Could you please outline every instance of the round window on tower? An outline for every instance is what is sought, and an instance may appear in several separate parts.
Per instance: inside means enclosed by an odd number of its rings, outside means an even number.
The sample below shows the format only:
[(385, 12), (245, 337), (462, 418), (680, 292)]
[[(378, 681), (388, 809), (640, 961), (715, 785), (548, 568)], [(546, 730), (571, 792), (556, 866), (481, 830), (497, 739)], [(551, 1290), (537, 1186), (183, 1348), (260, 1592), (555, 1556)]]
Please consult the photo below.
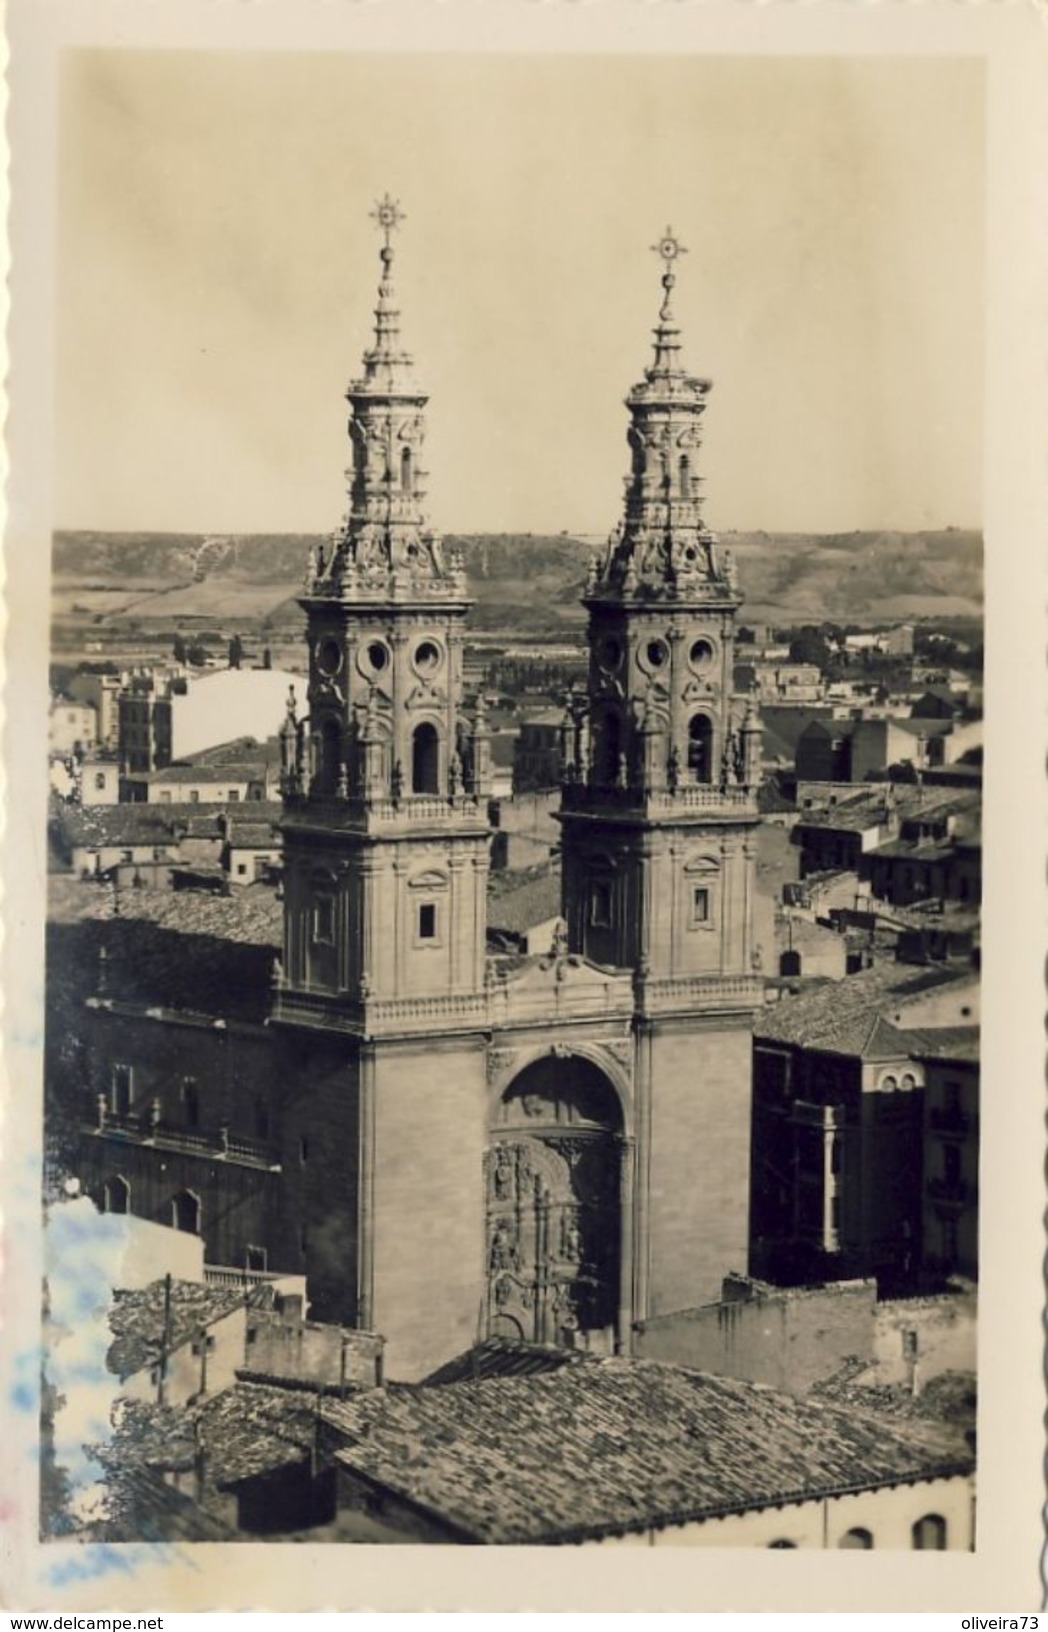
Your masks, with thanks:
[(664, 640), (648, 640), (645, 650), (647, 664), (653, 669), (659, 669), (664, 665), (668, 657), (668, 648)]
[(414, 650), (413, 663), (417, 672), (424, 675), (432, 674), (440, 667), (443, 656), (440, 646), (433, 639), (423, 639)]
[(601, 669), (610, 674), (616, 672), (620, 667), (623, 655), (621, 642), (614, 636), (607, 636), (601, 642), (598, 649), (598, 661)]
[(366, 655), (369, 667), (374, 673), (380, 673), (386, 668), (389, 660), (388, 648), (381, 641), (373, 641), (368, 644)]
[(341, 644), (335, 639), (329, 638), (319, 642), (316, 651), (316, 664), (321, 673), (328, 675), (333, 675), (338, 673), (342, 665), (343, 657)]
[(697, 671), (703, 671), (708, 669), (712, 666), (715, 655), (714, 647), (708, 639), (700, 638), (693, 641), (689, 651), (689, 660), (692, 668)]

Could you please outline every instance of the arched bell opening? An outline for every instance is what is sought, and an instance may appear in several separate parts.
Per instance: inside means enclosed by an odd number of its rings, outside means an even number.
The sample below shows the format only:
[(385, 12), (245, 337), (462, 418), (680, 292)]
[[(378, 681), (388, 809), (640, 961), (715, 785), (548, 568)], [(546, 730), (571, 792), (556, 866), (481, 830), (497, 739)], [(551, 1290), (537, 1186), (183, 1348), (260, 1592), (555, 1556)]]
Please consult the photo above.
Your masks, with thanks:
[(622, 723), (618, 712), (613, 709), (605, 709), (598, 719), (594, 745), (594, 781), (598, 787), (616, 787), (620, 780), (623, 758)]
[(340, 720), (329, 715), (322, 720), (314, 741), (316, 791), (325, 796), (333, 795), (338, 788), (342, 756), (342, 730)]
[(550, 1055), (528, 1064), (506, 1088), (495, 1108), (487, 1161), (487, 1330), (493, 1335), (517, 1336), (532, 1342), (611, 1353), (622, 1343), (628, 1316), (623, 1316), (624, 1198), (631, 1178), (621, 1099), (611, 1081), (593, 1061), (574, 1054)]
[(439, 792), (439, 772), (440, 742), (436, 727), (428, 721), (424, 721), (415, 727), (412, 737), (412, 792), (418, 794), (435, 794)]
[(687, 759), (689, 778), (692, 782), (709, 784), (713, 779), (713, 730), (711, 718), (703, 713), (697, 713), (690, 719), (688, 727), (688, 755)]

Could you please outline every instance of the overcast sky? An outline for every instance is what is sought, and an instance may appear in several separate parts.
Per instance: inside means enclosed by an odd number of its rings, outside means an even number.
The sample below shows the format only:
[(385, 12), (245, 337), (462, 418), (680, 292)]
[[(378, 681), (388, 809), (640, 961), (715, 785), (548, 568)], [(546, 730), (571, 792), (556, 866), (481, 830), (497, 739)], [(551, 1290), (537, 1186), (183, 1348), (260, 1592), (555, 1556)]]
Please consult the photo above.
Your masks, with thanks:
[(406, 340), (429, 402), (430, 519), (442, 530), (607, 531), (618, 518), (627, 457), (623, 396), (647, 364), (660, 293), (653, 244), (668, 224), (684, 241), (676, 301), (687, 367), (713, 378), (703, 461), (709, 522), (716, 528), (821, 531), (982, 523), (983, 113), (981, 65), (973, 60), (395, 56), (72, 53), (63, 80), (59, 191), (57, 523), (67, 527), (204, 531), (330, 530), (344, 509), (345, 390), (370, 336), (380, 241), (368, 213), (386, 189), (403, 205), (396, 274)]

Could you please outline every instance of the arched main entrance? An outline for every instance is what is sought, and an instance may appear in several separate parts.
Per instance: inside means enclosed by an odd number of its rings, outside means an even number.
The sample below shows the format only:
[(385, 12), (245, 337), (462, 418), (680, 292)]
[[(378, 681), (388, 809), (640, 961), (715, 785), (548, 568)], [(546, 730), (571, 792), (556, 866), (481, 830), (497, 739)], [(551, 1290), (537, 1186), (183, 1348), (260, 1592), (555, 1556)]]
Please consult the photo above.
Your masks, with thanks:
[(499, 1101), (487, 1160), (487, 1327), (489, 1334), (611, 1353), (615, 1340), (620, 1290), (622, 1173), (626, 1150), (620, 1102), (610, 1083), (593, 1063), (579, 1056), (550, 1056), (531, 1063), (512, 1082)]

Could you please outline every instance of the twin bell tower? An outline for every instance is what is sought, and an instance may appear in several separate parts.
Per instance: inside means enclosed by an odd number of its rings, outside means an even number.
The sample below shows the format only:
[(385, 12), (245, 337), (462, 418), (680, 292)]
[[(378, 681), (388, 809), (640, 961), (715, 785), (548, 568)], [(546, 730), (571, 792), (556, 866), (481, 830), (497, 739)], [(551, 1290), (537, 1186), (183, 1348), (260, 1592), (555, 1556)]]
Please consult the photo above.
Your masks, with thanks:
[(347, 395), (351, 410), (348, 513), (328, 544), (310, 557), (303, 594), (309, 657), (308, 716), (289, 714), (282, 731), (285, 928), (270, 1024), (286, 1054), (284, 1128), (301, 1160), (285, 1179), (285, 1229), (299, 1241), (314, 1312), (384, 1334), (390, 1376), (418, 1377), (487, 1334), (608, 1353), (634, 1351), (647, 1321), (715, 1299), (725, 1272), (746, 1268), (752, 1013), (761, 999), (752, 934), (760, 728), (753, 705), (732, 697), (734, 622), (741, 601), (732, 561), (703, 523), (698, 453), (709, 383), (685, 371), (672, 301), (680, 244), (668, 229), (659, 244), (663, 288), (651, 364), (627, 398), (631, 458), (623, 517), (585, 583), (590, 671), (585, 695), (570, 696), (562, 725), (562, 929), (548, 958), (490, 958), (485, 951), (491, 749), (483, 695), (464, 695), (462, 641), (470, 602), (462, 563), (426, 521), (425, 398), (403, 346), (393, 278), (399, 207), (387, 196), (374, 211), (382, 236), (374, 340)]

